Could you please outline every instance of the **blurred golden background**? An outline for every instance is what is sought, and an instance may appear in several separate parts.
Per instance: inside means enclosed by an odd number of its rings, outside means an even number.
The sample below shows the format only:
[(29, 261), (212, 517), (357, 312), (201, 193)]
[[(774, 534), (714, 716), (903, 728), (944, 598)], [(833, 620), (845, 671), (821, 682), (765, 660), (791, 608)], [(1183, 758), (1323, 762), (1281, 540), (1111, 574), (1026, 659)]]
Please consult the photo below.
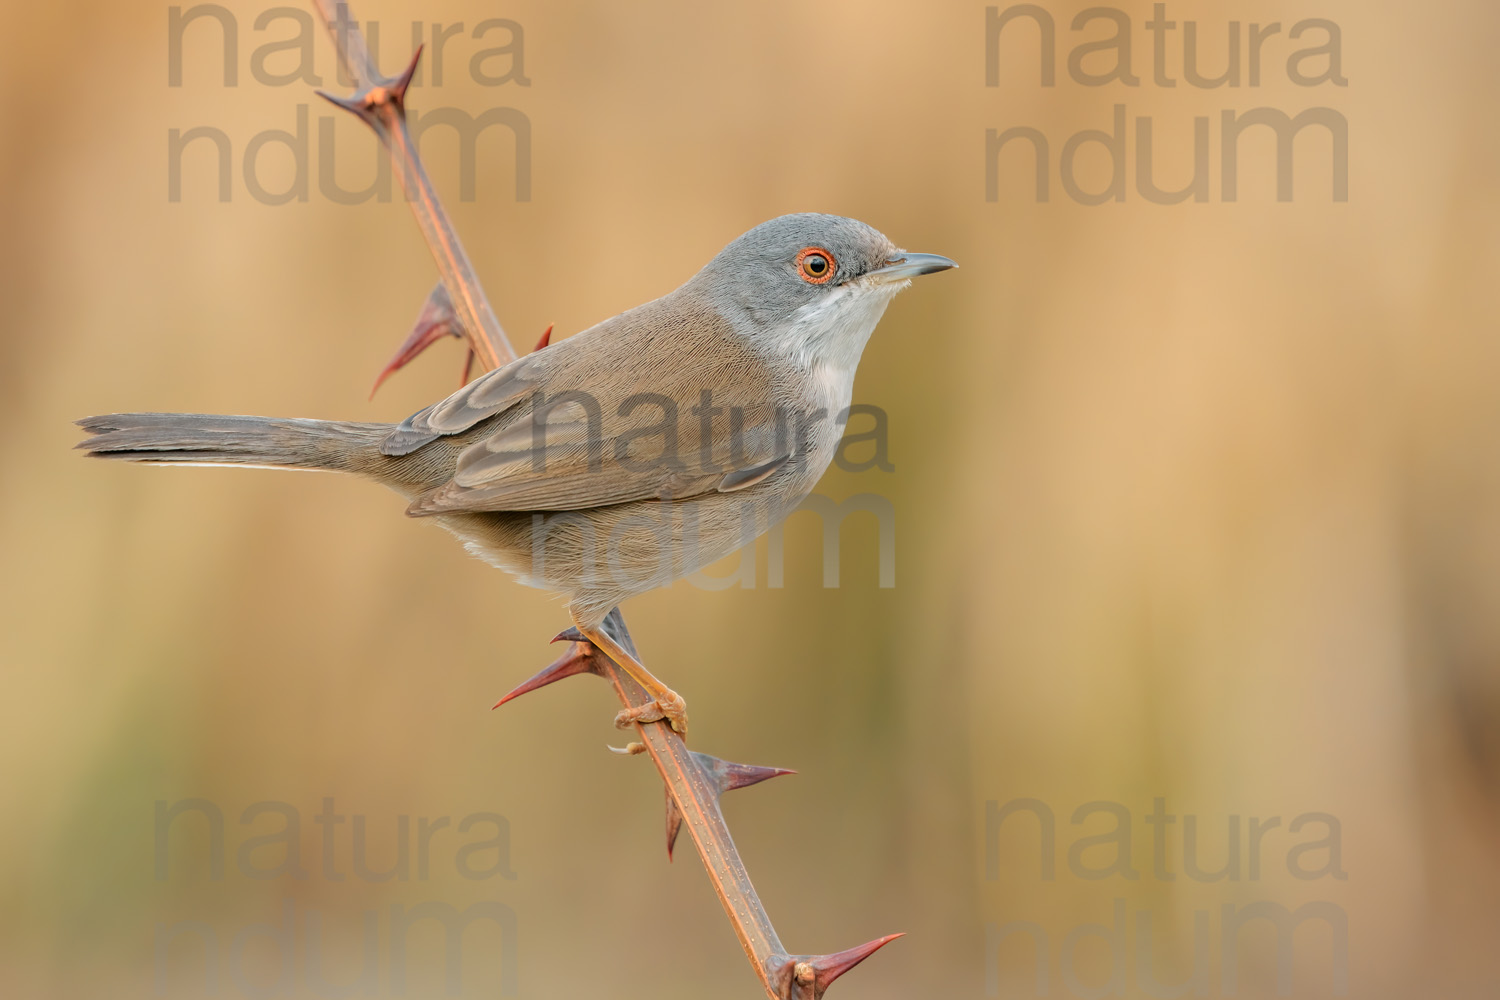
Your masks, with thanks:
[[(984, 3), (553, 4), (360, 0), (355, 14), (381, 22), (380, 61), (392, 73), (407, 57), (412, 19), (468, 26), (447, 41), (444, 83), (412, 91), (411, 107), (518, 108), (532, 128), (530, 201), (516, 200), (516, 146), (502, 127), (479, 138), (474, 200), (459, 201), (459, 144), (437, 129), (423, 145), (433, 174), (511, 338), (524, 350), (550, 322), (562, 337), (676, 286), (743, 229), (783, 212), (817, 210), (863, 218), (908, 248), (952, 255), (963, 269), (922, 281), (896, 301), (866, 352), (855, 397), (889, 412), (891, 473), (829, 471), (823, 495), (883, 494), (897, 510), (896, 587), (878, 587), (874, 519), (852, 517), (844, 531), (841, 588), (823, 589), (818, 522), (798, 514), (786, 530), (786, 586), (769, 589), (762, 540), (756, 588), (712, 592), (683, 583), (625, 608), (646, 662), (692, 702), (695, 749), (801, 773), (730, 797), (725, 809), (755, 883), (789, 948), (825, 953), (899, 929), (909, 933), (834, 988), (846, 997), (1102, 995), (1113, 971), (1124, 996), (1146, 996), (1140, 950), (1165, 982), (1182, 982), (1206, 947), (1206, 995), (1277, 996), (1277, 938), (1260, 924), (1222, 946), (1223, 908), (1327, 902), (1346, 918), (1348, 995), (1375, 998), (1495, 996), (1500, 925), (1500, 394), (1496, 390), (1500, 192), (1494, 4), (1327, 0), (1167, 6), (1168, 16), (1198, 22), (1206, 73), (1223, 69), (1227, 22), (1335, 21), (1348, 85), (1296, 86), (1283, 68), (1297, 42), (1269, 40), (1260, 87), (1155, 86), (1146, 2), (1128, 2), (1140, 85), (1080, 86), (1067, 72), (1081, 4), (1055, 5), (1058, 85), (1041, 87), (1032, 25), (1007, 26), (988, 88)], [(659, 781), (646, 760), (606, 754), (615, 704), (604, 683), (572, 680), (490, 714), (488, 705), (551, 658), (563, 608), (469, 558), (445, 535), (404, 519), (398, 497), (341, 477), (107, 466), (69, 452), (85, 414), (152, 409), (397, 420), (455, 388), (460, 349), (444, 343), (366, 402), (368, 388), (436, 278), (402, 199), (338, 205), (320, 192), (319, 120), (330, 119), (344, 189), (370, 183), (375, 141), (299, 81), (269, 86), (252, 73), (256, 49), (296, 34), (292, 20), (254, 27), (271, 5), (232, 1), (238, 85), (226, 88), (218, 24), (197, 20), (184, 31), (181, 86), (171, 86), (168, 4), (4, 3), (0, 382), (1, 490), (0, 996), (205, 996), (204, 940), (217, 942), (216, 996), (267, 995), (282, 957), (254, 928), (294, 911), (297, 956), (282, 996), (330, 995), (307, 970), (305, 933), (318, 922), (324, 979), (358, 987), (368, 919), (374, 919), (372, 995), (395, 996), (390, 908), (499, 902), (515, 915), (514, 937), (479, 921), (464, 934), (463, 996), (751, 998), (758, 990), (689, 844), (665, 863)], [(1273, 143), (1246, 134), (1236, 204), (1220, 198), (1220, 111), (1322, 107), (1348, 118), (1350, 200), (1330, 199), (1331, 142), (1315, 128), (1298, 139), (1295, 199), (1278, 203)], [(1056, 158), (1068, 135), (1105, 128), (1122, 102), (1132, 123), (1126, 200), (1084, 207), (1059, 186)], [(255, 135), (294, 128), (308, 106), (310, 198), (270, 206), (246, 188), (242, 157)], [(1186, 184), (1194, 115), (1211, 120), (1212, 198), (1166, 207), (1136, 193), (1135, 119), (1154, 118), (1161, 186)], [(1307, 920), (1292, 937), (1290, 996), (1338, 996), (1337, 921)], [(985, 132), (1034, 126), (1051, 142), (1052, 199), (1038, 204), (1022, 144), (1003, 153), (988, 201)], [(487, 17), (520, 24), (526, 82), (476, 83), (468, 60), (508, 36), (471, 37)], [(225, 878), (215, 882), (202, 816), (177, 819), (158, 873), (156, 803), (197, 798), (223, 814)], [(216, 127), (232, 144), (231, 199), (220, 202), (211, 140), (187, 148), (179, 201), (169, 199), (169, 133)], [(407, 947), (407, 995), (441, 995), (444, 941), (424, 926)], [(251, 877), (283, 859), (285, 813), (242, 814), (272, 800), (298, 817), (302, 877)], [(1054, 879), (1030, 814), (994, 822), (1004, 804), (1029, 797), (1056, 816)], [(1107, 874), (1115, 819), (1073, 811), (1099, 800), (1119, 806), (1135, 875)], [(410, 875), (377, 882), (354, 873), (358, 816), (372, 870), (391, 869), (407, 823)], [(493, 826), (456, 831), (474, 813), (505, 816), (511, 842), (459, 864), (459, 845), (492, 839)], [(274, 144), (261, 152), (261, 183), (278, 192), (294, 180), (289, 155)], [(1211, 883), (1184, 873), (1190, 815), (1201, 870), (1241, 861), (1237, 877)], [(1112, 923), (1118, 899), (1131, 914), (1119, 955), (1087, 925)], [(1168, 880), (1154, 870), (1155, 800), (1166, 808)], [(419, 873), (417, 827), (450, 817)], [(1085, 188), (1104, 186), (1099, 147), (1078, 154)], [(1250, 864), (1249, 818), (1280, 818)], [(334, 90), (332, 50), (317, 32), (314, 71)], [(1293, 854), (1330, 831), (1303, 814), (1337, 818), (1336, 847)], [(268, 73), (297, 67), (295, 50), (268, 56)], [(345, 824), (317, 822), (327, 797)], [(1031, 965), (1043, 934), (1046, 984)]]

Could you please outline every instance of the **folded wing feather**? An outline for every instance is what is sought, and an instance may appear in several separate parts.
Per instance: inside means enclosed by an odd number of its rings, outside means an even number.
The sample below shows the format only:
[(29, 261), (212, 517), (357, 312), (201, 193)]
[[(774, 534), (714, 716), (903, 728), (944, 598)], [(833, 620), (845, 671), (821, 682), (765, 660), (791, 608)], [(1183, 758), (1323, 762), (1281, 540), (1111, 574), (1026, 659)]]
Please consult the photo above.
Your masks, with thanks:
[(644, 500), (679, 500), (716, 491), (743, 490), (766, 480), (792, 460), (794, 418), (779, 406), (764, 366), (716, 314), (697, 315), (694, 342), (705, 346), (695, 354), (661, 350), (660, 338), (680, 335), (681, 316), (633, 316), (660, 300), (494, 371), (401, 424), (381, 446), (386, 455), (408, 454), (444, 436), (462, 436), (453, 478), (413, 500), (408, 512), (417, 516), (466, 511), (543, 511), (570, 510)]

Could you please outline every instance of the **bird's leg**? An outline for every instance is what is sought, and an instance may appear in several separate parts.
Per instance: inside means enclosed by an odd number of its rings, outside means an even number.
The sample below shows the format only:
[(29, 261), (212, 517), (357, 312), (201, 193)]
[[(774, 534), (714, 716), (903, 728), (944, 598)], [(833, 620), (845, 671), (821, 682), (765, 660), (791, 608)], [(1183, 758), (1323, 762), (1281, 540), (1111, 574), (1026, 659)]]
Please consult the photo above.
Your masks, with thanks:
[(654, 700), (647, 704), (622, 711), (616, 716), (615, 723), (618, 728), (628, 728), (631, 724), (665, 720), (679, 733), (686, 734), (688, 722), (684, 699), (656, 678), (601, 627), (589, 627), (577, 624), (579, 632), (642, 686)]

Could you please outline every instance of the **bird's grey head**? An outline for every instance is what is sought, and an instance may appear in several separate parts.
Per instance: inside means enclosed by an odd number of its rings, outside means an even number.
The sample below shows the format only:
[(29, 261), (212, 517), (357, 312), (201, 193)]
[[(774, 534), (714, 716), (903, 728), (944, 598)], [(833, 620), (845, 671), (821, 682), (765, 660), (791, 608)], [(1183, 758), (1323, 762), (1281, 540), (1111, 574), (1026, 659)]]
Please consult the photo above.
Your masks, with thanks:
[(908, 285), (911, 277), (957, 266), (944, 256), (903, 252), (879, 231), (857, 220), (826, 214), (806, 213), (781, 216), (755, 227), (728, 244), (684, 287), (706, 298), (747, 336), (808, 362), (828, 361), (852, 367), (893, 295)]

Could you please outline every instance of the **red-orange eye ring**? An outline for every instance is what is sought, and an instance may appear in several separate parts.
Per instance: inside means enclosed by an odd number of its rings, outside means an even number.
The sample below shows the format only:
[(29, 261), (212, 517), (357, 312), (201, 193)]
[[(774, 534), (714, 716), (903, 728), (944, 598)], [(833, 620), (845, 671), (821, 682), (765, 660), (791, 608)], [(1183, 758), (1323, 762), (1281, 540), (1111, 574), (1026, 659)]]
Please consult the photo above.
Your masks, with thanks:
[(836, 263), (832, 254), (828, 250), (818, 247), (809, 247), (800, 251), (796, 258), (796, 265), (799, 275), (806, 281), (813, 284), (823, 284), (829, 281), (836, 271)]

